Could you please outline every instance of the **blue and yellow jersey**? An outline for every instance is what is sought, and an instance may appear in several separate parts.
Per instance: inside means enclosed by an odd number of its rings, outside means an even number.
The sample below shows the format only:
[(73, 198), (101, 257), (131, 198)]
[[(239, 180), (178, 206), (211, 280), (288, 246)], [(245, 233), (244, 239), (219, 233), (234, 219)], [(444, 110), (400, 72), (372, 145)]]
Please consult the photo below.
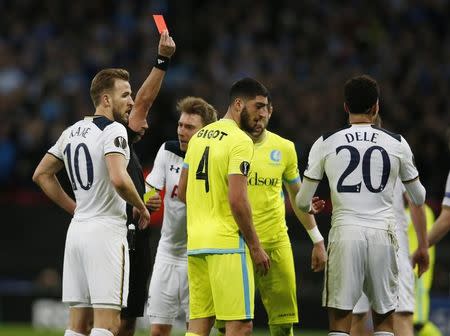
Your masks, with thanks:
[(262, 245), (266, 249), (274, 248), (290, 244), (285, 219), (285, 204), (283, 191), (282, 187), (284, 182), (289, 183), (295, 183), (300, 181), (297, 160), (297, 156), (294, 145), (292, 142), (277, 135), (271, 132), (267, 131), (265, 137), (261, 142), (255, 144), (255, 150), (252, 162), (252, 166), (248, 181), (248, 194), (252, 209), (254, 225)]
[(186, 195), (187, 215), (187, 226), (188, 240), (187, 245), (188, 255), (208, 253), (243, 253), (245, 249), (244, 239), (240, 235), (238, 226), (234, 219), (230, 208), (228, 196), (228, 176), (232, 174), (248, 175), (254, 149), (253, 143), (249, 136), (241, 130), (232, 119), (222, 119), (199, 130), (190, 140), (183, 167), (188, 168), (188, 178)]

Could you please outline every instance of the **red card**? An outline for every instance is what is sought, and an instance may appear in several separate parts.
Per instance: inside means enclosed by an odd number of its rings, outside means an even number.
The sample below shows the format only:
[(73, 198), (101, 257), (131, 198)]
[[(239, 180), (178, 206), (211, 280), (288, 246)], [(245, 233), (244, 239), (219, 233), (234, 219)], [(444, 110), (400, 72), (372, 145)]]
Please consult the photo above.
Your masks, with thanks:
[(153, 20), (154, 18), (155, 23), (160, 34), (165, 30), (168, 30), (164, 19), (163, 15), (153, 15)]

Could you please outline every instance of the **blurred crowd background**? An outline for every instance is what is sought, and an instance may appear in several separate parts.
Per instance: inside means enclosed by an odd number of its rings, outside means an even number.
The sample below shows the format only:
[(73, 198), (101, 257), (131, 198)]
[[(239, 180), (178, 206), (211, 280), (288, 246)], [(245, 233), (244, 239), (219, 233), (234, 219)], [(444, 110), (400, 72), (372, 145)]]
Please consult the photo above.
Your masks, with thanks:
[[(149, 115), (150, 131), (137, 147), (144, 167), (149, 170), (162, 141), (176, 138), (177, 114), (175, 106), (177, 100), (187, 95), (201, 96), (216, 107), (222, 115), (226, 112), (229, 88), (234, 81), (247, 75), (262, 81), (271, 91), (275, 109), (269, 128), (294, 142), (298, 150), (301, 174), (305, 167), (310, 146), (322, 133), (344, 126), (348, 120), (343, 108), (343, 84), (352, 75), (367, 73), (377, 79), (381, 88), (380, 111), (385, 128), (403, 135), (411, 145), (422, 180), (427, 189), (427, 202), (438, 212), (450, 164), (446, 131), (450, 124), (450, 1), (444, 0), (290, 1), (157, 0), (153, 1), (85, 0), (70, 1), (50, 0), (0, 0), (0, 207), (7, 223), (2, 240), (2, 253), (15, 252), (4, 266), (5, 275), (40, 279), (39, 271), (48, 267), (60, 270), (66, 227), (53, 222), (70, 219), (47, 203), (46, 207), (29, 194), (41, 195), (31, 181), (31, 176), (39, 160), (67, 126), (94, 111), (89, 95), (90, 82), (96, 72), (105, 67), (123, 67), (130, 71), (133, 91), (137, 91), (151, 69), (155, 60), (159, 38), (151, 14), (163, 13), (177, 48), (159, 95)], [(309, 245), (303, 243), (303, 250), (293, 243), (295, 253), (302, 256), (300, 294), (315, 295), (312, 299), (319, 307), (321, 276), (308, 271)], [(436, 266), (436, 283), (441, 290), (448, 288), (449, 261), (438, 254), (440, 268)], [(296, 228), (291, 233), (293, 240), (308, 240), (304, 232)], [(325, 215), (318, 218), (325, 234), (329, 223)], [(298, 226), (290, 217), (287, 224)], [(321, 189), (324, 199), (329, 196)]]
[(381, 89), (381, 114), (386, 128), (404, 135), (412, 147), (429, 198), (441, 198), (449, 164), (445, 132), (450, 123), (450, 67), (449, 0), (427, 0), (331, 1), (221, 1), (217, 0), (149, 1), (97, 1), (18, 0), (0, 2), (1, 21), (0, 54), (0, 186), (33, 188), (31, 175), (38, 161), (67, 125), (94, 111), (89, 95), (90, 80), (98, 70), (105, 67), (122, 67), (130, 70), (133, 90), (137, 91), (153, 65), (158, 41), (158, 34), (151, 18), (152, 13), (164, 13), (169, 29), (178, 46), (160, 95), (149, 116), (150, 132), (138, 149), (145, 167), (150, 167), (160, 143), (176, 137), (176, 100), (186, 95), (197, 95), (205, 98), (222, 113), (226, 112), (228, 90), (232, 82), (244, 76), (252, 76), (263, 82), (272, 92), (275, 108), (270, 128), (295, 142), (301, 158), (305, 158), (311, 145), (320, 134), (345, 124), (342, 89), (345, 80), (354, 74), (367, 73), (378, 79)]

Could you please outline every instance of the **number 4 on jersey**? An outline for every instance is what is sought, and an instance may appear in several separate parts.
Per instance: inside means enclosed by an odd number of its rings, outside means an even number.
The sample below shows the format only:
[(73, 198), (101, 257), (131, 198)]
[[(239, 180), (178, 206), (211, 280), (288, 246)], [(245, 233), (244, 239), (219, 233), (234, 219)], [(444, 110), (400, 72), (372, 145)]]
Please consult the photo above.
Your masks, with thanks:
[(206, 146), (196, 172), (196, 179), (205, 181), (205, 192), (209, 192), (208, 168), (209, 150), (209, 146)]

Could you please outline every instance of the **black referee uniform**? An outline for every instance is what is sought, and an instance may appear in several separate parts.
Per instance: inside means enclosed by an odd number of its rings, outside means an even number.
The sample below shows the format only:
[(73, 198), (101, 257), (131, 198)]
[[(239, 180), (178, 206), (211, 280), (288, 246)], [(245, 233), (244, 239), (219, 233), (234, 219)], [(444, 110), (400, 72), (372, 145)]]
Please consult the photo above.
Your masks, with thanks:
[[(126, 207), (127, 217), (127, 226), (132, 222), (136, 227), (134, 238), (134, 245), (135, 249), (129, 251), (130, 261), (129, 284), (129, 292), (128, 296), (127, 307), (122, 309), (121, 314), (121, 318), (131, 318), (142, 317), (144, 313), (144, 309), (148, 298), (148, 293), (151, 269), (150, 238), (150, 228), (141, 230), (137, 227), (137, 223), (133, 220), (133, 214), (132, 207), (128, 202)], [(132, 139), (136, 138), (137, 133), (127, 127), (130, 150), (130, 159), (127, 170), (139, 194), (142, 198), (145, 192), (145, 184), (142, 167), (133, 146)]]

